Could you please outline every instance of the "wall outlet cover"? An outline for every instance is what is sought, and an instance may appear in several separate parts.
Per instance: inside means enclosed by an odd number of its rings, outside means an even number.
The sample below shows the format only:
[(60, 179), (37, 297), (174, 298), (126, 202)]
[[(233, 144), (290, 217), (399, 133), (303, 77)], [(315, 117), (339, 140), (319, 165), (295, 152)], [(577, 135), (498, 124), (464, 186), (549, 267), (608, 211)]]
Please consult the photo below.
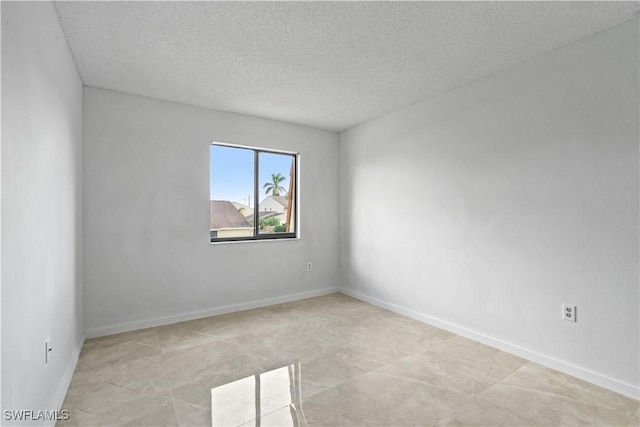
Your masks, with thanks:
[(564, 304), (562, 306), (562, 315), (564, 320), (572, 322), (576, 322), (576, 305)]

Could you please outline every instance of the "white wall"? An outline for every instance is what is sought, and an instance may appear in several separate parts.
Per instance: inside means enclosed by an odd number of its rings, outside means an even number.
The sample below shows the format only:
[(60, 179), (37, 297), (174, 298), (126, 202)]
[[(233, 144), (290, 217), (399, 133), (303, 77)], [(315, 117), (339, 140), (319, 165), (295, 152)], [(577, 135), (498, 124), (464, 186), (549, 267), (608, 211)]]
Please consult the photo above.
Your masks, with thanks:
[[(353, 294), (518, 353), (637, 397), (639, 370), (639, 289), (638, 38), (637, 19), (424, 102), (405, 108), (344, 132), (340, 137), (341, 235), (341, 270), (345, 287)], [(577, 324), (561, 320), (561, 303), (577, 304)]]
[[(338, 285), (338, 212), (325, 207), (338, 205), (337, 174), (338, 134), (270, 120), (198, 108), (180, 104), (85, 87), (83, 136), (84, 148), (84, 316), (87, 335), (93, 336), (263, 304), (280, 300), (325, 292)], [(209, 244), (209, 144), (213, 141), (300, 152), (301, 239), (293, 241), (252, 242)], [(306, 272), (306, 261), (314, 262), (313, 272)], [(282, 267), (282, 259), (287, 259), (287, 268)]]
[[(82, 84), (51, 3), (24, 3), (2, 2), (2, 224), (2, 409), (31, 410), (59, 409), (75, 365), (82, 340), (81, 294), (81, 142)], [(44, 364), (44, 343), (47, 338), (53, 348), (48, 366)]]

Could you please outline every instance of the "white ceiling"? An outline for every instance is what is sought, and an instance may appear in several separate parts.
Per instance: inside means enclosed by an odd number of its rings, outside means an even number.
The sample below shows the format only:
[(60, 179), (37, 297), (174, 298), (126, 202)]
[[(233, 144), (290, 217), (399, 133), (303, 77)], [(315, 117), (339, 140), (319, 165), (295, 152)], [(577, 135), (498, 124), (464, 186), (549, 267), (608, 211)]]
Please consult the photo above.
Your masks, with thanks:
[(55, 7), (84, 83), (91, 86), (339, 131), (448, 90), (636, 17), (640, 6), (635, 2), (204, 2), (56, 2)]

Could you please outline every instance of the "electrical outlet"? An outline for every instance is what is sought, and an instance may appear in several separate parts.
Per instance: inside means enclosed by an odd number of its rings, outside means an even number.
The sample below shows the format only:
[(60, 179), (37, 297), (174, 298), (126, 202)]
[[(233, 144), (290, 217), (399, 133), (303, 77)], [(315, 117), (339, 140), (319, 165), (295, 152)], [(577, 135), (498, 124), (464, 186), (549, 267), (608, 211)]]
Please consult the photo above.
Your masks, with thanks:
[(312, 264), (313, 263), (309, 262), (307, 264), (307, 270), (308, 272), (312, 271)]
[(576, 322), (576, 307), (575, 305), (563, 304), (562, 307), (562, 311), (563, 319), (567, 321), (574, 322)]

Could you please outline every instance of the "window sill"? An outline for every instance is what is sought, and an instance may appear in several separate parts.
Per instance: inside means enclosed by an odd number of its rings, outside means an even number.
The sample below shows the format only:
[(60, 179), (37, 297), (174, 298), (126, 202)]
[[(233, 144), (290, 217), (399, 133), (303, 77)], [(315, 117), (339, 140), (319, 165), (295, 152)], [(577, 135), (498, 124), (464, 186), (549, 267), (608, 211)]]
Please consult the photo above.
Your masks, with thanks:
[(301, 241), (300, 236), (295, 238), (291, 238), (269, 239), (243, 240), (231, 241), (222, 241), (210, 242), (210, 245), (214, 246), (215, 245), (240, 244), (262, 243), (269, 242), (278, 242), (289, 241), (287, 242), (296, 241)]

